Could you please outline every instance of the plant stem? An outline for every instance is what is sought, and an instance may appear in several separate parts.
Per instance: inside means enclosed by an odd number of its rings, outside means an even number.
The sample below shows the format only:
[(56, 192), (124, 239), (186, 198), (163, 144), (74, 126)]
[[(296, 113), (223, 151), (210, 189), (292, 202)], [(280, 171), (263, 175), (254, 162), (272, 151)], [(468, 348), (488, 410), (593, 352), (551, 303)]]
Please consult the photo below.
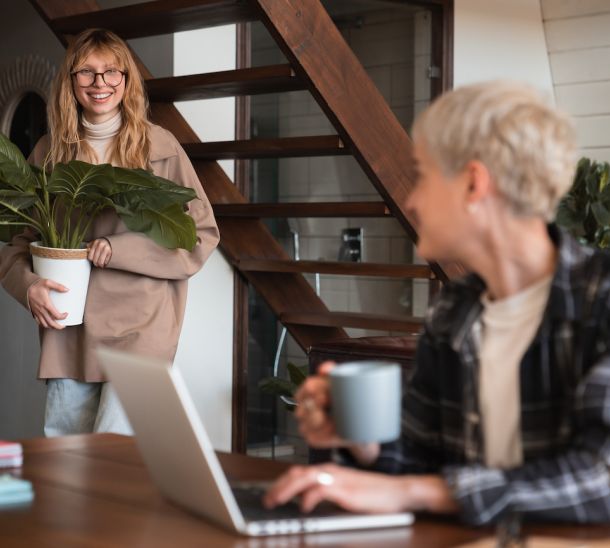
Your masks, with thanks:
[(102, 208), (99, 207), (94, 210), (90, 212), (88, 216), (88, 220), (80, 231), (79, 229), (81, 226), (84, 216), (86, 212), (83, 210), (80, 215), (75, 229), (73, 235), (71, 246), (74, 248), (78, 248), (83, 243), (91, 224), (101, 210)]
[(43, 167), (42, 174), (42, 180), (41, 189), (43, 194), (44, 206), (44, 213), (47, 213), (43, 218), (47, 219), (48, 226), (47, 227), (46, 233), (48, 240), (47, 244), (51, 247), (58, 248), (58, 236), (54, 225), (49, 193), (47, 187), (47, 180), (46, 171)]
[[(63, 223), (63, 227), (60, 242), (62, 248), (73, 248), (70, 237), (71, 233), (71, 220), (74, 209), (72, 201), (69, 207), (65, 210), (64, 214)], [(57, 226), (57, 223), (54, 224)]]

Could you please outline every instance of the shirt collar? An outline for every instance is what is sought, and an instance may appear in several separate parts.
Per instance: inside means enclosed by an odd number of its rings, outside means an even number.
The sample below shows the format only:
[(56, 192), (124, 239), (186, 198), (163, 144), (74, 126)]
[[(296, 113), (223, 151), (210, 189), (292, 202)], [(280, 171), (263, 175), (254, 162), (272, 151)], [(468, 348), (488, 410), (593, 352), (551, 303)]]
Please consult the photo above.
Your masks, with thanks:
[(553, 318), (561, 318), (572, 321), (582, 316), (581, 306), (585, 301), (584, 297), (590, 276), (586, 266), (595, 250), (580, 244), (564, 230), (559, 228), (555, 225), (549, 225), (549, 234), (558, 249), (558, 258), (557, 267), (553, 279), (546, 313)]
[[(470, 274), (447, 283), (437, 300), (429, 310), (426, 319), (426, 327), (437, 337), (446, 338), (454, 350), (458, 350), (472, 331), (474, 323), (478, 320), (482, 310), (481, 295), (486, 287), (484, 282), (477, 274)], [(572, 321), (581, 315), (579, 308), (584, 299), (576, 297), (586, 290), (587, 280), (581, 267), (594, 252), (592, 249), (582, 246), (566, 232), (552, 223), (548, 228), (549, 235), (559, 251), (557, 265), (552, 278), (551, 287), (544, 317)]]

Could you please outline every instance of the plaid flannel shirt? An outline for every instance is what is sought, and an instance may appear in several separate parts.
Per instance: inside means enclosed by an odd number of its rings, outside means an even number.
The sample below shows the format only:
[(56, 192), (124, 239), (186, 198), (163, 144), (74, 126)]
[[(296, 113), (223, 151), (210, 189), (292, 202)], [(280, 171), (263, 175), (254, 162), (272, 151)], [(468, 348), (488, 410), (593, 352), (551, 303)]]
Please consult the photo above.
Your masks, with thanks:
[(462, 517), (467, 523), (484, 524), (498, 520), (506, 514), (517, 513), (525, 518), (580, 522), (610, 522), (610, 254), (582, 247), (564, 232), (551, 225), (548, 232), (558, 247), (558, 264), (541, 324), (520, 365), (521, 423), (523, 465), (507, 470), (488, 468), (484, 465), (484, 445), (478, 401), (478, 365), (482, 280), (474, 275), (446, 284), (428, 314), (418, 348), (415, 368), (406, 386), (403, 404), (403, 433), (398, 443), (384, 444), (374, 469), (392, 474), (439, 473), (444, 476), (461, 508)]

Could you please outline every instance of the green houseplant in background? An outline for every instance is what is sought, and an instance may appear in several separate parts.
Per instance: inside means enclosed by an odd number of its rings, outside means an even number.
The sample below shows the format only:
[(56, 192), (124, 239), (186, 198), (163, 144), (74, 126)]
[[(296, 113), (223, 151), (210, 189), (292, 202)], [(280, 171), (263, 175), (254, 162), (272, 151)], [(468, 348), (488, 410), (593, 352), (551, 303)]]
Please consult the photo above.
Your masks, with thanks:
[(296, 403), (293, 397), (298, 388), (306, 378), (308, 373), (308, 365), (297, 366), (289, 361), (286, 366), (289, 378), (286, 379), (275, 376), (265, 378), (259, 381), (258, 385), (262, 393), (277, 396), (281, 399), (289, 411), (293, 411), (296, 405)]
[(560, 202), (557, 214), (557, 224), (565, 228), (584, 245), (595, 246), (602, 249), (610, 247), (610, 187), (609, 183), (610, 175), (610, 165), (606, 162), (598, 162), (582, 157), (578, 163), (572, 187)]
[[(28, 227), (39, 235), (40, 241), (30, 247), (33, 257), (34, 271), (43, 277), (52, 279), (70, 288), (68, 293), (52, 292), (51, 296), (58, 310), (70, 312), (65, 325), (81, 324), (90, 267), (83, 249), (88, 231), (97, 215), (106, 208), (113, 208), (129, 230), (143, 233), (164, 247), (192, 250), (196, 243), (196, 228), (193, 220), (185, 211), (185, 204), (196, 197), (195, 190), (181, 186), (141, 169), (124, 169), (105, 164), (96, 165), (75, 160), (67, 163), (58, 163), (51, 172), (29, 165), (15, 144), (0, 133), (0, 241), (9, 241), (16, 234)], [(66, 310), (61, 298), (75, 297), (81, 287), (80, 303), (74, 311)]]

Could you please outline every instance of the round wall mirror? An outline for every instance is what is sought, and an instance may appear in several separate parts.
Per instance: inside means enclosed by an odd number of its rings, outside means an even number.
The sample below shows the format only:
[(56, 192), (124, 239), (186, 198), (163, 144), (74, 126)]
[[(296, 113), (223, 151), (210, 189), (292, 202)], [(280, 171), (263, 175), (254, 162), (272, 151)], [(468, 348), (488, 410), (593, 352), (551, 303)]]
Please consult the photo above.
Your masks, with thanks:
[(36, 55), (27, 55), (16, 59), (0, 72), (0, 131), (14, 142), (25, 156), (29, 155), (40, 137), (47, 132), (46, 114), (46, 104), (48, 100), (55, 69), (49, 61)]
[(46, 104), (43, 98), (37, 92), (26, 92), (17, 105), (14, 112), (10, 127), (9, 138), (21, 151), (27, 158), (40, 138), (47, 133)]

